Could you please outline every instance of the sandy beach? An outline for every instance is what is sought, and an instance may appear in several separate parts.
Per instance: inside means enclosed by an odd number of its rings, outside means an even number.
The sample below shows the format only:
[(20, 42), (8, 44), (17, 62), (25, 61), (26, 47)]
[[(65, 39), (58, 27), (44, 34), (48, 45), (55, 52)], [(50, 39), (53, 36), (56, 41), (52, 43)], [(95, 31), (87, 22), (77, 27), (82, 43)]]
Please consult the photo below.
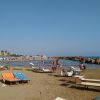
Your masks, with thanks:
[[(38, 73), (26, 70), (15, 70), (13, 71), (21, 72), (25, 73), (27, 77), (29, 77), (33, 79), (29, 82), (24, 84), (21, 84), (7, 85), (5, 86), (1, 81), (0, 84), (0, 100), (56, 100), (54, 99), (58, 97), (65, 98), (67, 100), (91, 100), (97, 96), (100, 96), (100, 90), (99, 92), (100, 88), (98, 89), (91, 88), (87, 90), (87, 89), (82, 88), (68, 87), (68, 83), (75, 80), (74, 79), (73, 77), (58, 77), (53, 74), (55, 73)], [(100, 69), (87, 69), (82, 72), (81, 75), (83, 75), (87, 78), (91, 78), (100, 79)], [(1, 71), (1, 73), (5, 71), (7, 71), (5, 70), (3, 71)]]

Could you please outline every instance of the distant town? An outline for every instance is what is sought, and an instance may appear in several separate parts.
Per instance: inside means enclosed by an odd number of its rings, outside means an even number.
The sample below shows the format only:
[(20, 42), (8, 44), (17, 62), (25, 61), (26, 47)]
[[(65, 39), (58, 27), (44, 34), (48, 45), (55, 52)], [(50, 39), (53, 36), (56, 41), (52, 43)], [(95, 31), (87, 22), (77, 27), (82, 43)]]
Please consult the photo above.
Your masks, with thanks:
[(35, 56), (31, 55), (26, 55), (14, 54), (7, 51), (1, 50), (0, 53), (0, 60), (1, 62), (14, 61), (25, 61), (38, 60), (47, 60), (49, 58), (45, 55), (33, 55)]

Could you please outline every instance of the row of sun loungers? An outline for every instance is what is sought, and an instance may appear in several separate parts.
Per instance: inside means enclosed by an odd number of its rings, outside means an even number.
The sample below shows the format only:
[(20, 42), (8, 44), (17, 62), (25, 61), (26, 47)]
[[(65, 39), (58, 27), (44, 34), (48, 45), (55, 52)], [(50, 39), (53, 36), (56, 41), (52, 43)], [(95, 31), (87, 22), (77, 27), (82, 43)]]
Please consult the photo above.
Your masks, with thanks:
[(12, 72), (5, 72), (0, 75), (2, 75), (2, 79), (1, 80), (5, 83), (9, 83), (9, 84), (13, 83), (22, 82), (27, 82), (31, 80), (31, 78), (27, 78), (24, 73), (18, 72), (10, 73)]
[(74, 77), (76, 78), (76, 84), (79, 85), (86, 86), (84, 87), (88, 88), (88, 86), (99, 87), (100, 87), (100, 80), (98, 79), (90, 79), (79, 76)]
[(70, 67), (70, 71), (69, 71), (62, 69), (61, 70), (61, 76), (66, 76), (71, 77), (75, 75), (80, 75), (80, 72), (83, 71), (78, 68), (76, 68), (72, 66)]
[(51, 73), (53, 71), (47, 68), (41, 68), (33, 66), (32, 67), (32, 71), (36, 72), (47, 73)]

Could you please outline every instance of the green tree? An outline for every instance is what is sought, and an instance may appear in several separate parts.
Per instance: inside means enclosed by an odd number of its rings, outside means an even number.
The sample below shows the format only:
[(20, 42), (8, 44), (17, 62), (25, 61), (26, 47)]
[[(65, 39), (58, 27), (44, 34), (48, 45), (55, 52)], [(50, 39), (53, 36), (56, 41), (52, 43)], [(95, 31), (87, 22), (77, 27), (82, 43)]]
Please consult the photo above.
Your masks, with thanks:
[(1, 51), (1, 55), (4, 55), (4, 51), (2, 49)]

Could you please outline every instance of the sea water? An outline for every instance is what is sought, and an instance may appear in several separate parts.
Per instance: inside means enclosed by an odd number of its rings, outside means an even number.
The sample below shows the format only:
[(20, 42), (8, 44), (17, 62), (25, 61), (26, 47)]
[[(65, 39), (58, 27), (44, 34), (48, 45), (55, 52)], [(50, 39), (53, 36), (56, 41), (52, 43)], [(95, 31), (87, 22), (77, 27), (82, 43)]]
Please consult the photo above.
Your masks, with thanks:
[[(6, 65), (18, 67), (24, 67), (31, 66), (30, 63), (32, 63), (37, 66), (42, 63), (45, 65), (51, 65), (52, 63), (52, 61), (51, 60), (47, 60), (43, 62), (39, 61), (24, 61), (10, 62), (0, 62), (0, 65)], [(73, 66), (78, 67), (80, 63), (79, 61), (65, 60), (59, 60), (60, 65), (63, 67), (68, 67)], [(98, 64), (88, 64), (84, 63), (87, 69), (88, 68), (93, 68), (91, 69), (96, 68), (100, 68), (100, 65)]]

